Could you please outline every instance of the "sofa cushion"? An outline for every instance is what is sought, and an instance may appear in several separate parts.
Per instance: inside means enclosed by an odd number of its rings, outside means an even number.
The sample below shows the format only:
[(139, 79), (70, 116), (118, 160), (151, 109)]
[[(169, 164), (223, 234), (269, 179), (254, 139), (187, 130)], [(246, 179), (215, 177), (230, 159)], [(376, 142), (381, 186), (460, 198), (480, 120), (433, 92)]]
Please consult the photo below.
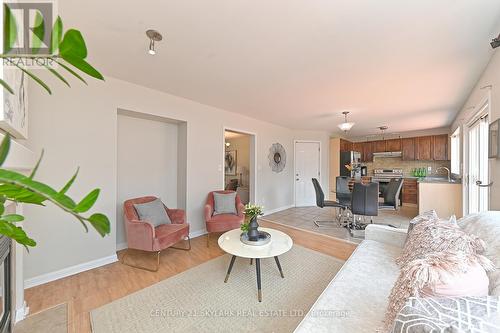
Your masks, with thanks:
[(237, 215), (237, 211), (235, 201), (236, 203), (236, 192), (225, 193), (221, 193), (213, 192), (214, 200), (214, 210), (213, 215), (230, 214)]
[(210, 232), (222, 232), (234, 229), (240, 228), (240, 227), (244, 220), (244, 216), (238, 216), (226, 214), (219, 215), (214, 215), (210, 220), (206, 221), (207, 231)]
[(134, 204), (134, 207), (141, 221), (146, 221), (150, 223), (154, 226), (158, 226), (162, 224), (171, 224), (171, 221), (165, 209), (163, 202), (158, 198), (149, 202), (138, 204)]
[(301, 333), (307, 333), (311, 332), (320, 333), (368, 332), (372, 333), (377, 327), (381, 328), (388, 302), (388, 296), (394, 284), (399, 273), (399, 269), (394, 260), (401, 252), (401, 248), (396, 247), (370, 240), (364, 240), (356, 249), (348, 260), (323, 292), (294, 332)]
[(465, 232), (474, 234), (486, 242), (486, 250), (484, 254), (488, 259), (490, 259), (497, 268), (497, 270), (492, 272), (488, 272), (488, 276), (490, 280), (490, 285), (489, 289), (491, 295), (500, 296), (500, 211), (492, 211), (476, 214), (472, 214), (463, 218), (458, 221), (458, 224)]

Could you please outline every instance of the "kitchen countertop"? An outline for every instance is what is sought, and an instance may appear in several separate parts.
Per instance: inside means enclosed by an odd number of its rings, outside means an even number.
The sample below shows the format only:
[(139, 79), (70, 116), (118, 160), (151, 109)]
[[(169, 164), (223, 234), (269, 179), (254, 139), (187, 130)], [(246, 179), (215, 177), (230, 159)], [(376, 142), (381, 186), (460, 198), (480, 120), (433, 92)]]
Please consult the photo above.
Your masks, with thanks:
[(404, 178), (409, 179), (415, 179), (420, 183), (437, 183), (456, 184), (461, 184), (461, 180), (450, 179), (452, 181), (448, 181), (447, 177), (434, 176), (426, 177), (419, 177), (407, 175), (405, 175)]

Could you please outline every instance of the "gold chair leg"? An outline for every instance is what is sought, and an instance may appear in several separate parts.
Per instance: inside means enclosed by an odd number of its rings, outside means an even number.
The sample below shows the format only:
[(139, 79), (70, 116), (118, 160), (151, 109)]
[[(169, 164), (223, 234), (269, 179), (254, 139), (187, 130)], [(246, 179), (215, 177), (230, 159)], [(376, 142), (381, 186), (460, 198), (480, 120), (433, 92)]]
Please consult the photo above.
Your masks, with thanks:
[(170, 248), (176, 249), (179, 250), (187, 251), (191, 250), (191, 245), (190, 238), (188, 235), (188, 247), (186, 248), (182, 248), (171, 246)]
[(156, 254), (157, 259), (156, 268), (154, 269), (148, 268), (148, 267), (131, 264), (126, 262), (126, 259), (129, 254), (129, 251), (131, 250), (127, 250), (127, 251), (122, 258), (122, 264), (135, 268), (136, 268), (152, 272), (156, 272), (159, 270), (160, 264), (160, 255), (161, 251), (157, 251)]
[(210, 239), (210, 233), (207, 233), (207, 249), (209, 247)]

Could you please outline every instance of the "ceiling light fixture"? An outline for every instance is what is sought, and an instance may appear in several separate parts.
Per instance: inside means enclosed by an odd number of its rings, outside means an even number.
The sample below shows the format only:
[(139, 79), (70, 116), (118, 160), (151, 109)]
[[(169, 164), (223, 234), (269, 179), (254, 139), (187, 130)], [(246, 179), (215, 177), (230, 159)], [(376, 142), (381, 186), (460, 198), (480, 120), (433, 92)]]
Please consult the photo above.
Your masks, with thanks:
[(151, 55), (155, 55), (156, 53), (155, 46), (155, 42), (158, 42), (162, 40), (162, 36), (159, 32), (155, 30), (150, 29), (146, 31), (146, 33), (147, 37), (151, 40), (150, 41), (148, 53)]
[(388, 129), (388, 126), (381, 126), (377, 128), (381, 131), (382, 135), (382, 140), (385, 140), (385, 133)]
[(346, 111), (345, 111), (341, 113), (344, 115), (345, 119), (344, 123), (339, 124), (338, 126), (342, 131), (346, 132), (350, 130), (356, 124), (353, 122), (348, 122), (347, 117), (350, 112)]

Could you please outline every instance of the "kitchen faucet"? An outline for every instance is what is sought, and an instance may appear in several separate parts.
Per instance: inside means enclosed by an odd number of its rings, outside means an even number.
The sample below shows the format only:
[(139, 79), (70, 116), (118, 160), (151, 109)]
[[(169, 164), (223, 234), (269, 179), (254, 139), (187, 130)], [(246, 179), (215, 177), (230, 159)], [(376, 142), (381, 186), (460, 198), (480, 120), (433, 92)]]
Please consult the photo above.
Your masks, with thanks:
[(449, 168), (443, 166), (441, 167), (440, 167), (436, 169), (436, 173), (437, 173), (441, 170), (443, 169), (447, 171), (448, 182), (451, 182), (451, 172)]

